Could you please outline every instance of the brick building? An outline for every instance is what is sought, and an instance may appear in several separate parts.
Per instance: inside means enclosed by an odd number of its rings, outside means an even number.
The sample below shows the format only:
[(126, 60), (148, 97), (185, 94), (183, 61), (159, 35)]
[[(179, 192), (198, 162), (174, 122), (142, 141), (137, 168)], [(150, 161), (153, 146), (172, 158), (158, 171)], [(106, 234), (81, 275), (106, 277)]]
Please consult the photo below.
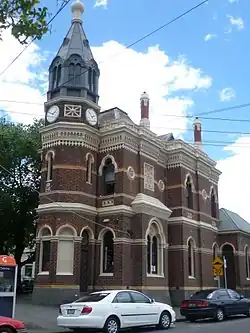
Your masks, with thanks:
[(175, 304), (196, 289), (216, 286), (218, 282), (212, 277), (212, 259), (219, 253), (227, 256), (230, 275), (229, 286), (246, 290), (250, 287), (248, 245), (250, 248), (250, 228), (248, 223), (229, 211), (222, 209), (223, 218), (220, 222), (217, 192), (220, 172), (216, 168), (216, 164), (202, 149), (201, 122), (196, 118), (194, 122), (194, 144), (190, 145), (181, 140), (177, 140), (170, 134), (158, 136), (150, 130), (149, 109), (149, 96), (144, 92), (140, 98), (141, 120), (139, 125), (133, 123), (126, 112), (117, 108), (101, 111), (98, 102), (98, 82), (100, 73), (82, 26), (83, 5), (77, 0), (72, 6), (73, 19), (72, 24), (58, 52), (49, 69), (49, 89), (45, 106), (45, 126), (42, 130), (42, 159), (40, 204), (38, 209), (36, 278), (33, 301), (37, 303), (58, 303), (72, 298), (76, 294), (105, 288), (132, 288), (143, 291), (160, 300), (171, 301)]

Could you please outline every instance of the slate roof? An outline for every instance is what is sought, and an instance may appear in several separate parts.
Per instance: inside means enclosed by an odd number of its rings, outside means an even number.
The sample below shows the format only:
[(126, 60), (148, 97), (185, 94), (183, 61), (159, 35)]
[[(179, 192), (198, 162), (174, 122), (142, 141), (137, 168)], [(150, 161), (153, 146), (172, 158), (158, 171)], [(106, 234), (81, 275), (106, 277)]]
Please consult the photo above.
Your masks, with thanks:
[(117, 107), (103, 111), (99, 114), (99, 119), (98, 119), (100, 127), (101, 126), (107, 123), (117, 120), (125, 120), (132, 124), (134, 124), (132, 120), (130, 118), (127, 113)]
[(70, 55), (76, 54), (82, 57), (83, 60), (87, 63), (94, 60), (87, 38), (82, 26), (82, 22), (80, 21), (75, 21), (73, 20), (70, 28), (57, 54), (57, 56), (61, 57), (64, 60), (69, 59)]
[(250, 223), (245, 220), (240, 216), (236, 213), (224, 208), (221, 208), (220, 211), (220, 218), (219, 231), (240, 231), (248, 233), (250, 233)]

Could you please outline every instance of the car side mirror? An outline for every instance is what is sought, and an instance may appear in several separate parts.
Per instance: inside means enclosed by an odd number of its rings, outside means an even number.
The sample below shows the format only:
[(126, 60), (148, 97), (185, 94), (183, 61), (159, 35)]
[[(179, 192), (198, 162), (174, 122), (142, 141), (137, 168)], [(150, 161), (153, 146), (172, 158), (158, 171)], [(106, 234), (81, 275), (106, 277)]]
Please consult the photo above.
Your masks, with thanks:
[(151, 303), (155, 303), (155, 299), (151, 299)]
[(244, 299), (245, 297), (242, 293), (240, 296), (240, 299)]

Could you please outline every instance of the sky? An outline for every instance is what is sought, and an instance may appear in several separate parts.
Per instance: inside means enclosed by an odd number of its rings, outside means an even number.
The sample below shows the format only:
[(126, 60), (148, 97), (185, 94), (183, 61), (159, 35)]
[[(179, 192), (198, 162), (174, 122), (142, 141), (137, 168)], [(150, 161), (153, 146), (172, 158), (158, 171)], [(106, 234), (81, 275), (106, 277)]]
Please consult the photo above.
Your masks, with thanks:
[[(117, 106), (126, 111), (133, 120), (138, 123), (140, 116), (140, 94), (146, 90), (150, 97), (150, 113), (151, 129), (158, 134), (171, 133), (189, 142), (193, 141), (192, 118), (200, 114), (203, 132), (203, 148), (217, 163), (218, 169), (222, 172), (219, 184), (219, 198), (220, 206), (233, 210), (249, 221), (248, 196), (250, 161), (250, 106), (208, 113), (212, 110), (222, 109), (250, 103), (248, 89), (250, 78), (250, 53), (249, 38), (250, 4), (249, 0), (211, 0), (185, 16), (134, 45), (130, 48), (126, 47), (198, 4), (200, 0), (159, 0), (155, 1), (139, 0), (84, 0), (85, 12), (83, 18), (83, 26), (88, 38), (95, 58), (101, 71), (99, 92), (100, 96), (99, 104), (103, 110)], [(35, 118), (43, 117), (44, 113), (43, 103), (46, 99), (48, 68), (70, 26), (72, 15), (68, 4), (51, 24), (50, 31), (42, 39), (31, 44), (0, 78), (0, 115), (17, 122), (29, 123)], [(12, 37), (10, 31), (5, 31), (0, 42), (0, 74), (24, 48)], [(54, 14), (59, 8), (58, 0), (43, 0), (42, 4), (48, 7), (50, 13)]]

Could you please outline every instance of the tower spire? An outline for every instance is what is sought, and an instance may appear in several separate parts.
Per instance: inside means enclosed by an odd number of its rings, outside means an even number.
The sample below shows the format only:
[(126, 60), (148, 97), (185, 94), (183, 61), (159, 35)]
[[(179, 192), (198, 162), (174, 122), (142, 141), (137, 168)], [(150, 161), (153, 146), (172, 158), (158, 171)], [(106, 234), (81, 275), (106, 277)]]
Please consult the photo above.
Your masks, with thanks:
[(145, 92), (143, 92), (140, 99), (141, 115), (140, 126), (145, 127), (149, 129), (150, 128), (149, 113), (149, 99), (150, 101), (148, 94)]
[(71, 25), (60, 47), (56, 56), (52, 62), (49, 69), (49, 82), (48, 101), (54, 98), (71, 96), (78, 97), (82, 97), (97, 104), (98, 102), (98, 90), (99, 76), (100, 74), (98, 66), (91, 51), (87, 37), (83, 29), (82, 19), (82, 15), (84, 12), (84, 5), (80, 0), (76, 0), (71, 4), (72, 20)]

